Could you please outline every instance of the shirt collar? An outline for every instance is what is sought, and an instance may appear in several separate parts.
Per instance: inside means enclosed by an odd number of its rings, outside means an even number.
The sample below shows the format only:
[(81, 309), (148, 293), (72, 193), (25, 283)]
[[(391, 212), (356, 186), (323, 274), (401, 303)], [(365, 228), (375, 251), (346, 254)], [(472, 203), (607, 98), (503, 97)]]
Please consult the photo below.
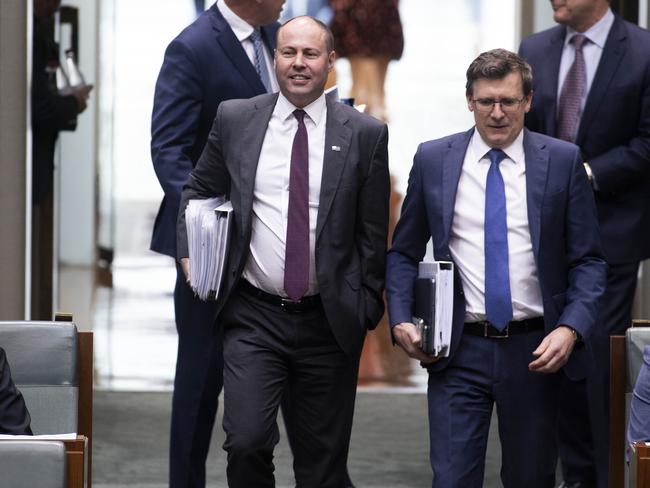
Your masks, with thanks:
[[(608, 9), (605, 15), (585, 32), (581, 33), (589, 39), (588, 40), (602, 49), (604, 48), (608, 35), (615, 19), (614, 15), (610, 9)], [(567, 25), (567, 30), (564, 43), (566, 46), (574, 35), (579, 33)]]
[[(502, 149), (506, 155), (513, 163), (517, 164), (524, 161), (524, 155), (523, 140), (524, 130), (522, 129), (515, 140), (508, 146)], [(475, 130), (470, 143), (471, 148), (476, 162), (480, 162), (488, 157), (486, 155), (491, 148), (481, 137), (477, 130)]]
[[(315, 125), (318, 126), (324, 118), (324, 114), (326, 113), (326, 98), (324, 92), (318, 98), (308, 105), (302, 108)], [(294, 106), (280, 91), (274, 111), (274, 114), (278, 116), (283, 122), (288, 119), (298, 107)]]
[(230, 27), (240, 43), (250, 37), (254, 30), (254, 27), (249, 24), (234, 13), (223, 0), (219, 0), (217, 3), (217, 7)]

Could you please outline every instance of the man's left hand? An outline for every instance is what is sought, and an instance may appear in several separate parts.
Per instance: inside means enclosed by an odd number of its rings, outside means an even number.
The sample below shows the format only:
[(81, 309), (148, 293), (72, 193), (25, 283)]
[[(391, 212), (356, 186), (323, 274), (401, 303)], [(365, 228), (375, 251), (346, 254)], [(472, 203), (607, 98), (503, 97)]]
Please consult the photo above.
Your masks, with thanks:
[(553, 373), (559, 370), (568, 360), (576, 341), (574, 332), (567, 326), (559, 326), (545, 337), (537, 348), (532, 354), (537, 358), (529, 364), (529, 370), (541, 373)]

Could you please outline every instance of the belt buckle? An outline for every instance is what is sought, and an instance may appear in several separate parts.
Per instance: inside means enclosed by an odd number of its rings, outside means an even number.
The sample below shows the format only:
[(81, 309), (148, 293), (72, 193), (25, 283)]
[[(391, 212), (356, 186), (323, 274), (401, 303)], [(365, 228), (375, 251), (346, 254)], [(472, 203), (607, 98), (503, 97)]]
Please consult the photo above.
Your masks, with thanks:
[[(483, 321), (484, 331), (484, 337), (488, 338), (499, 339), (505, 339), (509, 337), (509, 325), (506, 326), (503, 331), (499, 331), (488, 321)], [(489, 331), (491, 326), (495, 331)]]
[(280, 306), (283, 311), (287, 313), (299, 313), (300, 311), (298, 307), (298, 302), (294, 302), (291, 298), (281, 298)]

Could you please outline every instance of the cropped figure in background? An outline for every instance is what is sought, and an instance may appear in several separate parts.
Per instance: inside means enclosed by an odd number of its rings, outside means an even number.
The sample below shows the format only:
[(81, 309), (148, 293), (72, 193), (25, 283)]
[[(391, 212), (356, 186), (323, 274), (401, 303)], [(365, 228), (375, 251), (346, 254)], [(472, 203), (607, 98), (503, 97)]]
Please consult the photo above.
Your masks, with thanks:
[(599, 322), (588, 345), (593, 352), (594, 365), (587, 379), (578, 382), (564, 381), (559, 424), (559, 450), (566, 487), (608, 487), (609, 410), (609, 335), (624, 334), (630, 323), (640, 261), (650, 257), (650, 100), (650, 33), (612, 14), (607, 0), (552, 0), (555, 21), (562, 24), (522, 40), (519, 52), (531, 65), (535, 74), (533, 103), (525, 123), (529, 129), (573, 142), (579, 146), (595, 197), (604, 253), (609, 266), (605, 293), (600, 303)]
[[(366, 330), (374, 327), (382, 315), (389, 188), (387, 126), (324, 95), (324, 86), (335, 57), (331, 33), (325, 25), (311, 17), (297, 17), (284, 24), (278, 32), (275, 65), (281, 93), (224, 102), (219, 109), (205, 149), (183, 189), (181, 210), (190, 199), (227, 195), (234, 209), (229, 256), (224, 279), (212, 320), (219, 320), (224, 333), (224, 448), (228, 453), (228, 483), (231, 488), (274, 488), (273, 452), (279, 436), (276, 420), (281, 397), (288, 390), (292, 418), (294, 471), (298, 487), (343, 488), (346, 484), (346, 468), (356, 392), (358, 362)], [(186, 270), (190, 269), (183, 209), (178, 222), (178, 256)]]
[(30, 417), (21, 393), (17, 389), (12, 379), (11, 372), (4, 349), (0, 348), (0, 434), (23, 435), (31, 435), (32, 433), (30, 426)]
[(331, 27), (335, 40), (335, 48), (339, 57), (349, 59), (352, 75), (352, 86), (350, 96), (355, 99), (355, 104), (366, 104), (366, 112), (380, 120), (386, 121), (388, 117), (385, 96), (385, 79), (390, 61), (400, 59), (403, 51), (404, 40), (398, 7), (398, 0), (330, 0), (333, 13)]
[(644, 349), (643, 362), (637, 378), (633, 392), (633, 397), (630, 406), (629, 422), (627, 433), (627, 441), (628, 445), (638, 441), (650, 442), (650, 345), (646, 345)]
[[(272, 54), (283, 0), (220, 0), (203, 13), (174, 39), (167, 48), (156, 86), (152, 119), (151, 153), (155, 171), (165, 194), (154, 225), (151, 250), (176, 258), (176, 225), (182, 186), (202, 152), (219, 105), (223, 100), (247, 98), (264, 93), (277, 91)], [(179, 340), (172, 406), (170, 450), (170, 484), (172, 488), (205, 487), (205, 465), (223, 380), (223, 362), (220, 330), (214, 320), (216, 307), (214, 302), (204, 302), (198, 299), (186, 282), (181, 267), (177, 263), (177, 278), (174, 293), (176, 324)]]
[[(480, 54), (467, 69), (466, 104), (474, 116), (476, 126), (468, 131), (421, 144), (415, 156), (407, 192), (388, 257), (387, 292), (390, 322), (395, 340), (411, 357), (421, 360), (429, 372), (428, 393), (431, 465), (434, 473), (433, 487), (482, 487), (486, 449), (493, 404), (497, 407), (502, 455), (501, 479), (505, 488), (553, 488), (557, 460), (555, 430), (560, 370), (573, 378), (585, 376), (587, 364), (581, 338), (588, 338), (595, 325), (598, 300), (604, 287), (606, 265), (602, 258), (593, 199), (577, 146), (523, 129), (524, 117), (532, 102), (532, 69), (515, 53), (499, 49)], [(436, 359), (419, 351), (419, 335), (413, 323), (413, 284), (429, 238), (433, 240), (434, 256), (455, 263), (452, 333), (449, 357)]]
[(88, 94), (92, 89), (92, 85), (71, 88), (69, 94), (63, 95), (58, 92), (56, 77), (59, 66), (59, 47), (54, 38), (54, 15), (60, 6), (60, 0), (34, 0), (32, 87), (32, 199), (33, 205), (32, 230), (32, 319), (41, 320), (52, 320), (53, 222), (54, 157), (56, 144), (60, 130), (75, 130), (77, 115), (86, 110)]

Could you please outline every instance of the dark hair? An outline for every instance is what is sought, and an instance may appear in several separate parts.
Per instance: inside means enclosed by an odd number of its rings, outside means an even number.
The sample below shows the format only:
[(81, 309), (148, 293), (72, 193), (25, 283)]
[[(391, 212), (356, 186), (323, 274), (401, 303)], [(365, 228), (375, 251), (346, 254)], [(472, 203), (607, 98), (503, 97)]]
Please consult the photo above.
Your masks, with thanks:
[(305, 18), (312, 20), (323, 32), (325, 35), (325, 41), (327, 52), (328, 53), (334, 50), (334, 40), (333, 35), (331, 31), (328, 26), (321, 21), (313, 17), (304, 15), (294, 17), (286, 21), (278, 30), (276, 36), (276, 45), (281, 30), (288, 24), (293, 21), (298, 19)]
[(528, 96), (532, 91), (532, 70), (529, 64), (524, 61), (525, 60), (515, 53), (504, 49), (494, 49), (480, 54), (470, 65), (466, 73), (466, 96), (471, 97), (473, 93), (473, 83), (479, 79), (501, 79), (513, 72), (517, 72), (521, 73), (523, 92), (524, 96)]

